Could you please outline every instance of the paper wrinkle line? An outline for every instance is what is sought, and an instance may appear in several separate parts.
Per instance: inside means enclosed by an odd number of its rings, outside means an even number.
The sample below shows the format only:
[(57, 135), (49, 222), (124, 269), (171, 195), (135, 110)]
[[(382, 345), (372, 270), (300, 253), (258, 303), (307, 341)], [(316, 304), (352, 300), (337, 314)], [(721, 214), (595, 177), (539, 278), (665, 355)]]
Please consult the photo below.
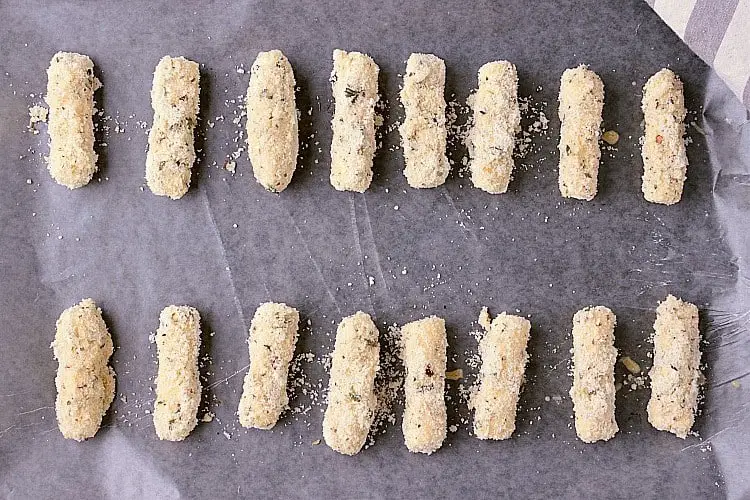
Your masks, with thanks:
[(381, 261), (373, 231), (367, 203), (367, 197), (363, 196), (364, 207), (365, 211), (365, 216), (367, 223), (367, 229), (369, 233), (372, 243), (372, 248), (375, 258), (376, 265), (377, 269), (383, 289), (386, 294), (386, 298), (389, 297), (387, 284), (386, 283), (381, 265)]
[(749, 376), (750, 375), (750, 371), (748, 371), (743, 374), (739, 376), (734, 377), (728, 380), (725, 380), (721, 382), (717, 383), (711, 384), (710, 387), (715, 389), (731, 383), (735, 381), (739, 381)]
[[(107, 436), (112, 446), (100, 448), (94, 451), (92, 473), (97, 474), (102, 480), (99, 491), (99, 496), (103, 498), (145, 498), (176, 499), (186, 497), (169, 471), (168, 464), (164, 461), (160, 461), (145, 449), (139, 449), (126, 435), (119, 433), (111, 433)], [(134, 483), (128, 480), (134, 476), (139, 479)]]
[[(13, 424), (4, 430), (0, 432), (0, 437), (4, 436), (8, 432), (13, 429), (18, 430), (26, 429), (30, 428), (47, 423), (49, 423), (43, 420), (41, 421), (33, 422), (23, 425)], [(58, 428), (55, 426), (55, 430)]]
[(40, 277), (40, 283), (46, 285), (51, 286), (64, 283), (78, 276), (75, 271), (77, 268), (77, 266), (71, 265), (61, 270), (57, 271), (60, 275), (55, 277), (44, 274)]
[[(720, 309), (708, 308), (707, 312), (711, 314), (712, 320), (709, 324), (706, 330), (706, 335), (715, 331), (717, 335), (721, 338), (728, 336), (732, 336), (743, 331), (744, 327), (750, 323), (750, 309), (743, 312), (724, 311)], [(739, 323), (744, 318), (743, 323), (733, 327), (734, 323)], [(724, 333), (723, 330), (729, 329), (729, 332)]]
[(230, 375), (220, 380), (214, 382), (205, 387), (207, 389), (211, 389), (219, 385), (228, 381), (249, 368), (250, 364), (249, 363), (244, 366)]
[[(722, 188), (720, 181), (723, 176), (732, 177), (749, 174), (748, 162), (743, 157), (737, 158), (723, 139), (730, 134), (735, 135), (738, 142), (743, 141), (743, 130), (748, 122), (746, 112), (740, 118), (711, 92), (712, 78), (710, 73), (701, 116), (709, 159), (712, 215), (719, 225), (721, 238), (726, 244), (731, 262), (736, 266), (733, 282), (712, 294), (710, 304), (704, 309), (710, 319), (703, 332), (703, 338), (711, 341), (704, 352), (715, 364), (713, 377), (731, 381), (747, 377), (747, 373), (740, 373), (747, 367), (729, 361), (736, 358), (730, 353), (738, 351), (733, 344), (749, 334), (747, 317), (750, 312), (750, 296), (747, 292), (747, 268), (748, 250), (742, 240), (726, 236), (735, 232), (743, 234), (743, 220), (737, 217), (744, 211), (741, 201)], [(697, 444), (685, 447), (681, 451), (712, 443), (711, 449), (728, 491), (735, 491), (729, 498), (737, 498), (747, 494), (747, 486), (743, 480), (732, 476), (732, 471), (742, 469), (741, 458), (729, 443), (741, 438), (748, 413), (747, 391), (725, 392), (732, 389), (716, 390), (725, 383), (711, 383), (704, 388), (714, 401), (715, 413), (706, 426), (715, 432)]]
[(364, 262), (365, 263), (364, 253), (361, 244), (359, 233), (358, 222), (354, 200), (354, 196), (351, 192), (348, 197), (350, 208), (350, 219), (355, 241), (359, 256), (359, 262), (361, 270), (361, 275), (365, 282), (367, 291), (367, 296), (370, 307), (370, 312), (375, 316), (375, 310), (370, 289), (369, 282), (366, 275)]
[(330, 288), (327, 283), (320, 267), (317, 261), (311, 252), (307, 241), (304, 237), (299, 227), (289, 211), (285, 207), (285, 210), (289, 219), (292, 223), (299, 237), (302, 241), (306, 251), (313, 263), (313, 265), (329, 297), (334, 304), (339, 314), (342, 315), (342, 312)]
[[(750, 413), (747, 403), (743, 403), (741, 406), (741, 412), (735, 415), (735, 417), (731, 423), (698, 443), (682, 448), (681, 452), (697, 447), (704, 446), (711, 443), (713, 439), (725, 432), (725, 431), (736, 428), (745, 420)], [(713, 450), (715, 454), (715, 450)]]
[(43, 410), (50, 409), (54, 409), (54, 407), (52, 406), (45, 406), (30, 410), (23, 412), (17, 414), (17, 416), (21, 416), (34, 413)]
[(706, 445), (711, 443), (711, 440), (720, 435), (726, 431), (736, 426), (736, 424), (727, 427), (720, 430), (708, 437), (695, 444), (685, 447), (680, 450), (682, 452), (698, 447), (705, 447)]
[(205, 208), (210, 220), (212, 228), (221, 248), (221, 254), (229, 280), (232, 291), (234, 302), (236, 308), (243, 326), (244, 331), (248, 331), (248, 326), (245, 320), (240, 301), (238, 297), (231, 269), (227, 256), (225, 247), (213, 214), (208, 197), (204, 189), (201, 189), (200, 192)]
[[(467, 227), (461, 219), (465, 218), (460, 212), (457, 208), (452, 197), (450, 195), (446, 187), (442, 185), (442, 192), (443, 196), (447, 199), (451, 207), (456, 214), (459, 220), (457, 221), (459, 226), (467, 233), (471, 235), (476, 243), (479, 243), (479, 239), (474, 232)], [(464, 235), (465, 238), (468, 242), (469, 238)]]

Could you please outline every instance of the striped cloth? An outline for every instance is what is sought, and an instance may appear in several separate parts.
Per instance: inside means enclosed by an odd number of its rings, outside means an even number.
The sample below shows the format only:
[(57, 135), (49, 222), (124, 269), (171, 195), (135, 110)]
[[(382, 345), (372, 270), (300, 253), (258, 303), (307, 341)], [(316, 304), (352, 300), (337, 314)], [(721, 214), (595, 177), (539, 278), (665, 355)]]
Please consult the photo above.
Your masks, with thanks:
[(707, 63), (713, 67), (716, 72), (747, 107), (750, 108), (750, 0), (645, 0), (653, 9), (690, 48)]

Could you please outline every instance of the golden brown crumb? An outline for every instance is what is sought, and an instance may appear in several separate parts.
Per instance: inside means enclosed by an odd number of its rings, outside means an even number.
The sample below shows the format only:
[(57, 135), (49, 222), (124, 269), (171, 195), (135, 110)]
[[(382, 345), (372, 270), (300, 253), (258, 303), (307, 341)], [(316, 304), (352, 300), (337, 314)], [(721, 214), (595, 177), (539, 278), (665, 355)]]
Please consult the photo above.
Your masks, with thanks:
[(619, 140), (619, 133), (613, 130), (606, 130), (602, 135), (602, 140), (608, 144), (612, 146), (614, 146)]

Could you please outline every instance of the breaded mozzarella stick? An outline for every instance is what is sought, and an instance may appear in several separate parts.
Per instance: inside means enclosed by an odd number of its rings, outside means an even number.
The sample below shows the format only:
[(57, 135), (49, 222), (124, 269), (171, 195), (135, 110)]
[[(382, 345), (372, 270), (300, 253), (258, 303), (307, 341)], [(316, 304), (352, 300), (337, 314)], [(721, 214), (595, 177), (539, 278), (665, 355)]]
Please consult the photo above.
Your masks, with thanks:
[(406, 445), (409, 451), (430, 454), (440, 448), (446, 436), (447, 416), (444, 394), (447, 345), (445, 323), (442, 318), (432, 316), (427, 318), (409, 323), (401, 327), (402, 357), (405, 369), (404, 389), (405, 393), (405, 406), (402, 427)]
[(239, 405), (239, 419), (242, 426), (263, 429), (271, 429), (277, 422), (282, 412), (288, 405), (287, 384), (289, 365), (292, 360), (298, 336), (299, 312), (288, 305), (268, 302), (260, 305), (256, 311), (252, 321), (249, 336), (249, 344), (250, 366), (244, 381), (243, 391)]
[(154, 120), (148, 139), (148, 150), (146, 164), (146, 181), (151, 191), (157, 195), (177, 199), (187, 193), (190, 183), (191, 169), (195, 160), (194, 133), (199, 107), (199, 85), (200, 77), (198, 64), (182, 57), (165, 56), (159, 61), (154, 74), (151, 96), (154, 113)]
[(108, 361), (113, 352), (113, 344), (100, 310), (92, 299), (85, 299), (78, 304), (65, 310), (57, 321), (55, 338), (51, 346), (59, 365), (55, 382), (57, 391), (56, 410), (59, 429), (65, 438), (80, 441), (94, 436), (100, 427), (102, 419), (114, 399), (115, 379), (113, 369), (108, 366)]
[(402, 88), (400, 95), (405, 114), (404, 121), (399, 128), (403, 147), (405, 162), (404, 173), (410, 186), (414, 188), (431, 188), (444, 184), (450, 169), (446, 153), (447, 135), (445, 109), (446, 105), (444, 97), (445, 77), (445, 64), (443, 60), (431, 54), (412, 53), (408, 60)]
[(156, 333), (156, 340), (158, 356), (158, 371), (156, 379), (156, 398), (153, 416), (155, 429), (160, 440), (180, 441), (186, 438), (197, 424), (197, 414), (201, 398), (201, 387), (198, 364), (201, 339), (200, 316), (198, 311), (192, 307), (170, 305), (163, 309), (159, 318), (159, 327)]
[[(503, 313), (493, 320), (480, 342), (479, 347), (482, 363), (479, 378), (479, 389), (472, 401), (475, 410), (474, 423), (474, 433), (480, 439), (489, 439), (500, 440), (510, 438), (514, 430), (519, 395), (524, 379), (525, 368), (528, 358), (526, 350), (530, 331), (530, 322), (524, 318)], [(487, 314), (484, 308), (481, 318)]]
[(654, 361), (650, 374), (652, 394), (647, 407), (649, 421), (656, 429), (670, 431), (684, 440), (694, 423), (701, 372), (699, 366), (701, 354), (698, 310), (696, 306), (670, 295), (657, 307), (657, 316), (654, 326)]
[(375, 416), (377, 402), (374, 383), (379, 364), (379, 332), (368, 314), (360, 311), (343, 319), (337, 330), (331, 368), (329, 387), (329, 402), (323, 419), (323, 434), (326, 444), (339, 453), (353, 455), (359, 452), (364, 444)]
[(575, 314), (573, 320), (573, 383), (570, 393), (574, 406), (576, 431), (579, 438), (586, 443), (590, 443), (601, 440), (607, 441), (614, 436), (619, 429), (615, 419), (615, 396), (614, 367), (617, 357), (617, 351), (614, 345), (614, 328), (616, 324), (616, 317), (610, 309), (602, 306), (584, 308)]
[(645, 130), (643, 139), (642, 154), (644, 165), (644, 172), (642, 180), (642, 189), (645, 199), (650, 202), (671, 205), (680, 201), (686, 176), (688, 162), (683, 136), (685, 132), (684, 120), (686, 115), (683, 92), (683, 84), (677, 75), (668, 69), (662, 69), (648, 80), (643, 90), (642, 109), (644, 114)]
[(589, 201), (593, 199), (597, 192), (597, 184), (600, 156), (599, 140), (601, 133), (602, 112), (604, 99), (604, 91), (603, 84), (599, 76), (584, 65), (572, 69), (568, 69), (562, 74), (559, 96), (559, 117), (561, 121), (559, 151), (560, 155), (559, 170), (559, 188), (562, 196)]
[(375, 106), (378, 100), (378, 77), (379, 69), (370, 56), (356, 52), (346, 52), (338, 49), (333, 51), (333, 70), (331, 76), (332, 88), (335, 107), (332, 123), (331, 167), (330, 182), (335, 189), (341, 191), (352, 191), (361, 193), (369, 188), (372, 178), (373, 156), (376, 148), (375, 133)]
[(93, 129), (94, 93), (102, 84), (93, 74), (93, 63), (88, 56), (75, 53), (59, 52), (53, 56), (47, 71), (48, 77), (47, 93), (45, 100), (49, 106), (48, 130), (50, 141), (50, 153), (47, 159), (49, 172), (56, 182), (71, 189), (79, 188), (89, 183), (97, 169), (97, 155), (94, 151), (94, 133)]
[(299, 144), (298, 131), (298, 119), (295, 96), (295, 79), (292, 67), (288, 60), (279, 49), (266, 52), (260, 52), (253, 64), (247, 94), (247, 131), (248, 153), (256, 180), (267, 190), (273, 192), (281, 192), (289, 185), (296, 167)]
[(518, 79), (515, 65), (506, 61), (497, 61), (485, 64), (479, 70), (477, 92), (470, 98), (473, 115), (474, 125), (468, 137), (467, 146), (470, 158), (469, 165), (474, 186), (492, 194), (506, 193), (513, 169), (513, 152), (516, 134), (520, 131), (520, 111), (517, 97)]

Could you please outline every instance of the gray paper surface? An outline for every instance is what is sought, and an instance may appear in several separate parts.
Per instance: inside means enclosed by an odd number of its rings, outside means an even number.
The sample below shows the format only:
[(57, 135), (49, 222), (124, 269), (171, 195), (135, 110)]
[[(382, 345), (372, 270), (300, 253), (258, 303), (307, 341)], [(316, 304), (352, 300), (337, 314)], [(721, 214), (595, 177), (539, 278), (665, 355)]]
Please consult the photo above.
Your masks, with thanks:
[[(0, 302), (0, 495), (9, 498), (205, 498), (210, 497), (411, 498), (746, 498), (750, 493), (748, 286), (750, 143), (747, 109), (643, 2), (291, 2), (27, 2), (7, 0), (0, 3), (0, 281), (3, 290)], [(393, 352), (386, 328), (436, 313), (447, 320), (450, 369), (463, 368), (464, 380), (447, 382), (450, 433), (442, 449), (430, 457), (410, 454), (403, 444), (399, 416), (357, 457), (343, 457), (319, 443), (327, 375), (322, 360), (332, 349), (336, 323), (360, 309), (373, 315), (383, 335), (383, 349)], [(507, 58), (518, 66), (521, 96), (537, 111), (525, 113), (524, 130), (538, 128), (506, 194), (494, 197), (474, 188), (459, 163), (466, 150), (453, 141), (454, 170), (444, 187), (419, 191), (407, 188), (395, 124), (403, 114), (396, 96), (407, 56), (417, 51), (434, 53), (447, 61), (447, 98), (462, 103), (476, 84), (476, 70), (487, 61)], [(656, 304), (670, 292), (699, 305), (708, 382), (695, 436), (683, 441), (647, 423), (648, 386), (624, 387), (617, 393), (618, 435), (609, 442), (587, 445), (576, 439), (568, 390), (572, 315), (587, 304), (607, 305), (617, 314), (616, 347), (648, 370)], [(54, 413), (56, 362), (49, 347), (60, 312), (88, 296), (101, 307), (114, 340), (117, 395), (98, 435), (82, 444), (62, 439)], [(90, 185), (72, 192), (55, 184), (46, 171), (46, 125), (37, 136), (27, 130), (29, 106), (43, 103), (48, 62), (59, 49), (91, 55), (104, 88), (96, 94), (100, 170)], [(234, 176), (222, 167), (242, 145), (241, 99), (258, 50), (282, 49), (294, 67), (299, 89), (301, 160), (290, 187), (276, 196), (255, 183), (245, 151), (240, 151)], [(380, 88), (388, 104), (372, 187), (364, 195), (335, 192), (329, 183), (331, 53), (335, 47), (369, 53), (381, 68)], [(154, 66), (167, 53), (201, 62), (201, 118), (195, 140), (200, 152), (189, 193), (179, 202), (153, 196), (144, 182), (146, 134), (152, 118), (149, 95)], [(476, 318), (485, 304), (493, 314), (518, 311), (531, 319), (530, 359), (514, 437), (501, 443), (474, 439), (465, 394), (476, 373)], [(204, 412), (216, 415), (180, 444), (158, 441), (151, 420), (156, 351), (148, 336), (158, 327), (158, 311), (172, 303), (195, 305), (203, 317)], [(287, 413), (273, 431), (247, 431), (237, 424), (236, 410), (248, 361), (246, 336), (255, 307), (268, 299), (295, 305), (302, 315), (298, 366), (290, 405), (303, 413)], [(557, 188), (557, 93), (562, 70), (580, 63), (589, 63), (605, 83), (604, 128), (619, 131), (620, 142), (603, 150), (597, 197), (591, 203), (561, 199)], [(641, 88), (648, 77), (668, 65), (685, 81), (690, 165), (682, 202), (669, 208), (646, 203), (640, 193)], [(534, 124), (541, 110), (550, 121), (547, 131)], [(627, 370), (618, 362), (615, 379), (623, 384)]]

